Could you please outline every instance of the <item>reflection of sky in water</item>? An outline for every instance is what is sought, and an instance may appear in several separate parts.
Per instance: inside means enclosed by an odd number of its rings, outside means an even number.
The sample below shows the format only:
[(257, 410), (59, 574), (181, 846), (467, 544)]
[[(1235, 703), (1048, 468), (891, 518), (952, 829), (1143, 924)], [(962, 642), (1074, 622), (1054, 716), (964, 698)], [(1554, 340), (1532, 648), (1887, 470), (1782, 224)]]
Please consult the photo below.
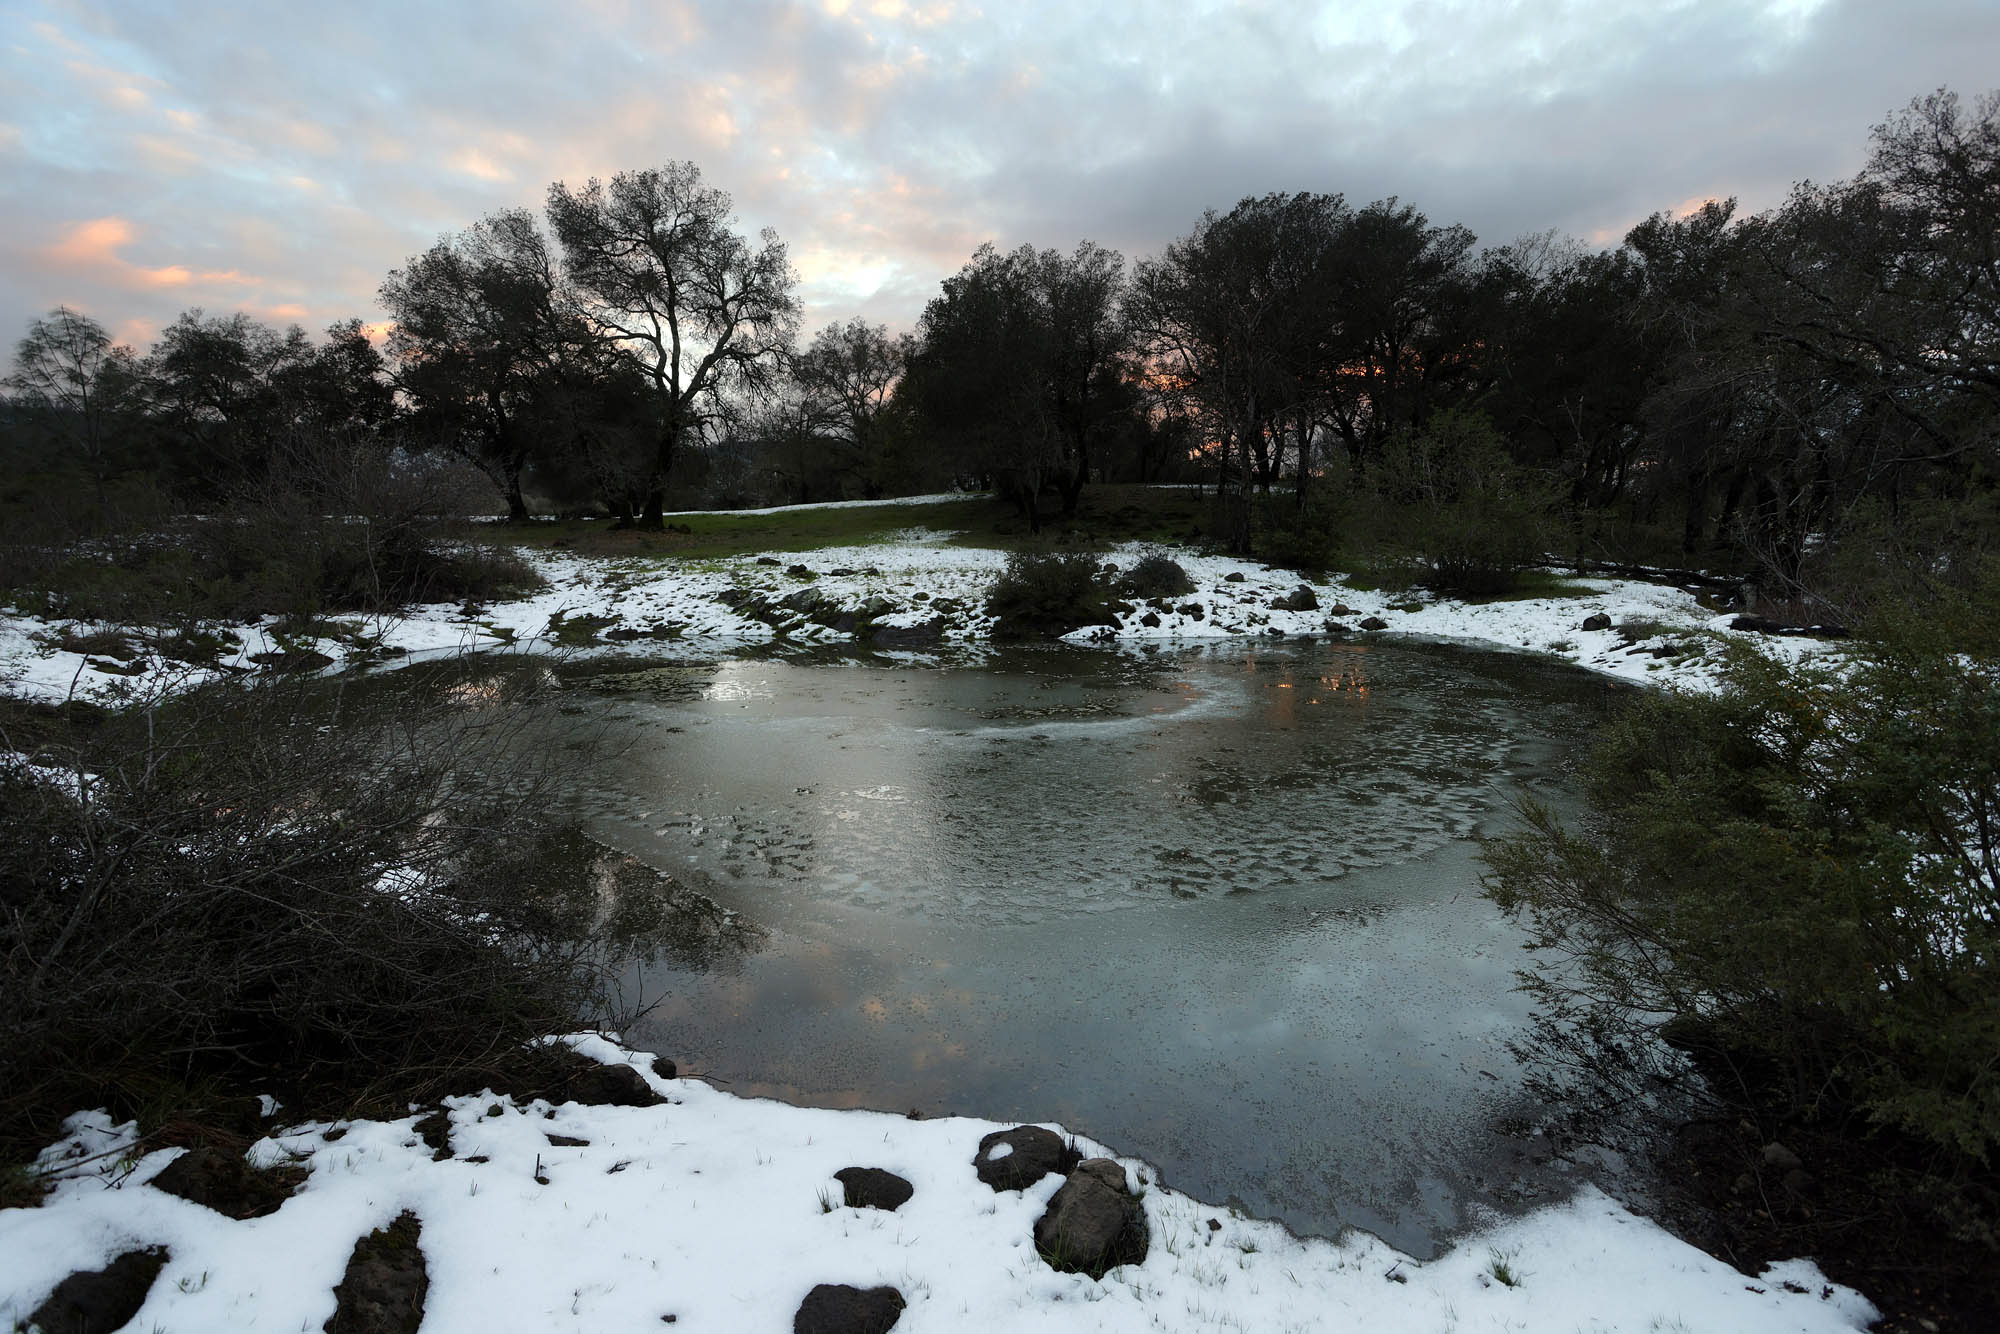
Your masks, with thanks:
[(690, 877), (773, 934), (729, 976), (684, 968), (649, 977), (670, 999), (635, 1036), (753, 1090), (824, 1103), (1059, 1120), (1159, 1163), (1174, 1184), (1321, 1232), (1354, 1222), (1417, 1248), (1461, 1221), (1460, 1197), (1493, 1198), (1486, 1126), (1516, 1079), (1502, 1045), (1524, 1014), (1511, 985), (1516, 938), (1478, 894), (1468, 835), (1505, 810), (1519, 781), (1544, 778), (1557, 739), (1583, 724), (1594, 684), (1517, 659), (1330, 644), (1160, 656), (1140, 663), (1090, 653), (999, 655), (983, 670), (728, 663), (703, 682), (678, 671), (673, 688), (620, 688), (607, 705), (638, 740), (597, 799), (606, 836)]

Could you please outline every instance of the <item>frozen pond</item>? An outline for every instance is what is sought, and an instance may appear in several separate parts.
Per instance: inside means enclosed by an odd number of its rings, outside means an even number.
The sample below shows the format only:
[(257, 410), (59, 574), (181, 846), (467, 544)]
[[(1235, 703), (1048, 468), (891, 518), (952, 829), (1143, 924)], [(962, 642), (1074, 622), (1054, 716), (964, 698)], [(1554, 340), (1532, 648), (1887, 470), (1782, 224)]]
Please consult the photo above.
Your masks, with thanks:
[(1521, 785), (1561, 797), (1564, 764), (1614, 687), (1532, 659), (1440, 649), (1290, 641), (1120, 653), (1058, 648), (989, 652), (936, 662), (746, 658), (661, 665), (598, 659), (572, 680), (571, 702), (631, 740), (585, 800), (596, 834), (699, 888), (755, 926), (744, 949), (649, 966), (635, 982), (665, 1000), (628, 1038), (742, 1092), (817, 1104), (1060, 1122), (1155, 1163), (1175, 1187), (1324, 1235), (1351, 1223), (1422, 1254), (1464, 1221), (1467, 1201), (1503, 1202), (1539, 1188), (1522, 1143), (1500, 1132), (1523, 1109), (1505, 1040), (1522, 1021), (1517, 936), (1478, 894), (1474, 835), (1502, 824)]

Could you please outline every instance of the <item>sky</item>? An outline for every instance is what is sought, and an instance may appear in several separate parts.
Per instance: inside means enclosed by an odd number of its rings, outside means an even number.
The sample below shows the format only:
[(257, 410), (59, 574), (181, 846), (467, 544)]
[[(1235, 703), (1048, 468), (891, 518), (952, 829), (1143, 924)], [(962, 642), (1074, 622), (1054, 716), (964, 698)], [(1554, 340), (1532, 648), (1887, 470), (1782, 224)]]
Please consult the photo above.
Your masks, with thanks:
[(1649, 214), (1734, 195), (1748, 211), (1779, 204), (1793, 181), (1851, 176), (1865, 161), (1870, 128), (1920, 94), (1946, 85), (1969, 97), (2000, 85), (2000, 0), (1359, 0), (1311, 5), (1239, 0), (971, 4), (956, 0), (611, 0), (273, 4), (0, 0), (0, 333), (9, 346), (35, 316), (61, 303), (87, 312), (140, 351), (182, 310), (244, 311), (275, 326), (384, 318), (375, 293), (390, 270), (490, 211), (542, 204), (549, 186), (687, 158), (733, 199), (743, 230), (775, 229), (799, 275), (807, 331), (857, 314), (902, 331), (981, 242), (1070, 249), (1087, 237), (1137, 259), (1188, 233), (1203, 210), (1269, 191), (1342, 192), (1353, 205), (1393, 195), (1494, 245), (1549, 228), (1604, 246)]

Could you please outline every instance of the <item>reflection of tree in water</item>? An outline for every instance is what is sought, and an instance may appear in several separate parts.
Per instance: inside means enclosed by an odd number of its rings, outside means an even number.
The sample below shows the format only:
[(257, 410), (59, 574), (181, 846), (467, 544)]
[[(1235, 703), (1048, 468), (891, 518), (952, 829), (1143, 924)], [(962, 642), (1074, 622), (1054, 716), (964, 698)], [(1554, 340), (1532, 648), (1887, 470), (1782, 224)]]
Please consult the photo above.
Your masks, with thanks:
[(742, 956), (762, 948), (769, 933), (764, 928), (717, 904), (710, 897), (637, 859), (599, 843), (573, 825), (546, 837), (542, 843), (543, 871), (551, 900), (590, 906), (621, 964), (666, 962), (684, 968), (729, 972), (740, 966)]

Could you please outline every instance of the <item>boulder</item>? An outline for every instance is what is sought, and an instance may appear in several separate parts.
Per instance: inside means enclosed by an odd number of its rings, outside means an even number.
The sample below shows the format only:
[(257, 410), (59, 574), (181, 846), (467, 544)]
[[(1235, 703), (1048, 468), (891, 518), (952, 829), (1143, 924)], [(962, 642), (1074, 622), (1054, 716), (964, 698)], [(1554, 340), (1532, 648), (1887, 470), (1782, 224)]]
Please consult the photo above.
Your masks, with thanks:
[(902, 627), (886, 626), (877, 628), (872, 635), (872, 642), (879, 647), (892, 648), (921, 648), (935, 646), (941, 639), (946, 620), (941, 615), (911, 626)]
[(1774, 1141), (1762, 1147), (1760, 1154), (1763, 1164), (1780, 1172), (1789, 1172), (1801, 1169), (1803, 1165), (1799, 1156), (1781, 1142)]
[(1224, 576), (1224, 581), (1231, 583), (1240, 583), (1245, 582), (1245, 575), (1240, 571), (1232, 571)]
[(241, 1157), (208, 1146), (187, 1151), (150, 1180), (150, 1186), (235, 1219), (257, 1218), (274, 1213), (304, 1180), (308, 1172), (297, 1167), (253, 1168)]
[(973, 1162), (979, 1179), (996, 1191), (1021, 1190), (1051, 1173), (1065, 1174), (1080, 1161), (1080, 1155), (1053, 1132), (1039, 1126), (1021, 1126), (1009, 1130), (993, 1132), (982, 1138)]
[(910, 1182), (896, 1174), (877, 1168), (847, 1167), (833, 1174), (843, 1187), (845, 1204), (850, 1207), (880, 1209), (892, 1212), (913, 1197), (914, 1190)]
[(336, 1309), (323, 1327), (327, 1334), (415, 1334), (422, 1321), (428, 1286), (427, 1265), (419, 1243), (422, 1223), (414, 1214), (405, 1211), (388, 1226), (362, 1237), (355, 1245), (342, 1278), (335, 1289)]
[(1057, 1191), (1034, 1229), (1035, 1245), (1045, 1261), (1058, 1271), (1084, 1273), (1101, 1280), (1109, 1269), (1123, 1264), (1143, 1262), (1149, 1250), (1149, 1230), (1140, 1201), (1127, 1190), (1125, 1169), (1111, 1159), (1090, 1159), (1079, 1164)]
[(658, 1105), (667, 1101), (651, 1087), (637, 1070), (627, 1065), (595, 1065), (571, 1075), (565, 1089), (566, 1100), (589, 1106), (610, 1106), (643, 1107)]
[(1353, 609), (1342, 602), (1334, 605), (1329, 611), (1329, 616), (1340, 617), (1348, 617), (1356, 614)]
[(1359, 622), (1360, 628), (1365, 631), (1381, 631), (1388, 629), (1388, 623), (1379, 617), (1371, 616)]
[(1161, 618), (1157, 613), (1149, 611), (1139, 618), (1139, 624), (1149, 628), (1155, 628), (1161, 625)]
[(776, 567), (782, 563), (778, 560), (769, 556), (758, 556), (755, 561), (756, 565)]
[(817, 577), (815, 572), (802, 564), (794, 564), (785, 568), (785, 573), (788, 577), (805, 579)]
[(1290, 594), (1273, 600), (1270, 605), (1273, 610), (1286, 611), (1311, 611), (1319, 609), (1319, 602), (1314, 591), (1309, 585), (1301, 584)]
[(47, 1299), (28, 1316), (26, 1327), (50, 1331), (112, 1331), (124, 1328), (138, 1312), (170, 1253), (163, 1247), (122, 1253), (102, 1270), (75, 1272), (58, 1284)]
[(793, 1334), (886, 1334), (897, 1322), (906, 1304), (897, 1288), (885, 1286), (864, 1290), (847, 1285), (819, 1284), (810, 1291), (794, 1315)]
[(823, 596), (816, 588), (806, 588), (794, 592), (781, 599), (779, 605), (787, 609), (804, 614), (809, 614), (819, 608), (823, 600)]
[(1586, 632), (1596, 632), (1610, 629), (1612, 624), (1611, 618), (1608, 614), (1600, 612), (1587, 617), (1582, 622), (1579, 628)]
[(651, 1064), (654, 1075), (664, 1079), (673, 1079), (679, 1076), (676, 1063), (671, 1059), (664, 1057), (656, 1057)]

